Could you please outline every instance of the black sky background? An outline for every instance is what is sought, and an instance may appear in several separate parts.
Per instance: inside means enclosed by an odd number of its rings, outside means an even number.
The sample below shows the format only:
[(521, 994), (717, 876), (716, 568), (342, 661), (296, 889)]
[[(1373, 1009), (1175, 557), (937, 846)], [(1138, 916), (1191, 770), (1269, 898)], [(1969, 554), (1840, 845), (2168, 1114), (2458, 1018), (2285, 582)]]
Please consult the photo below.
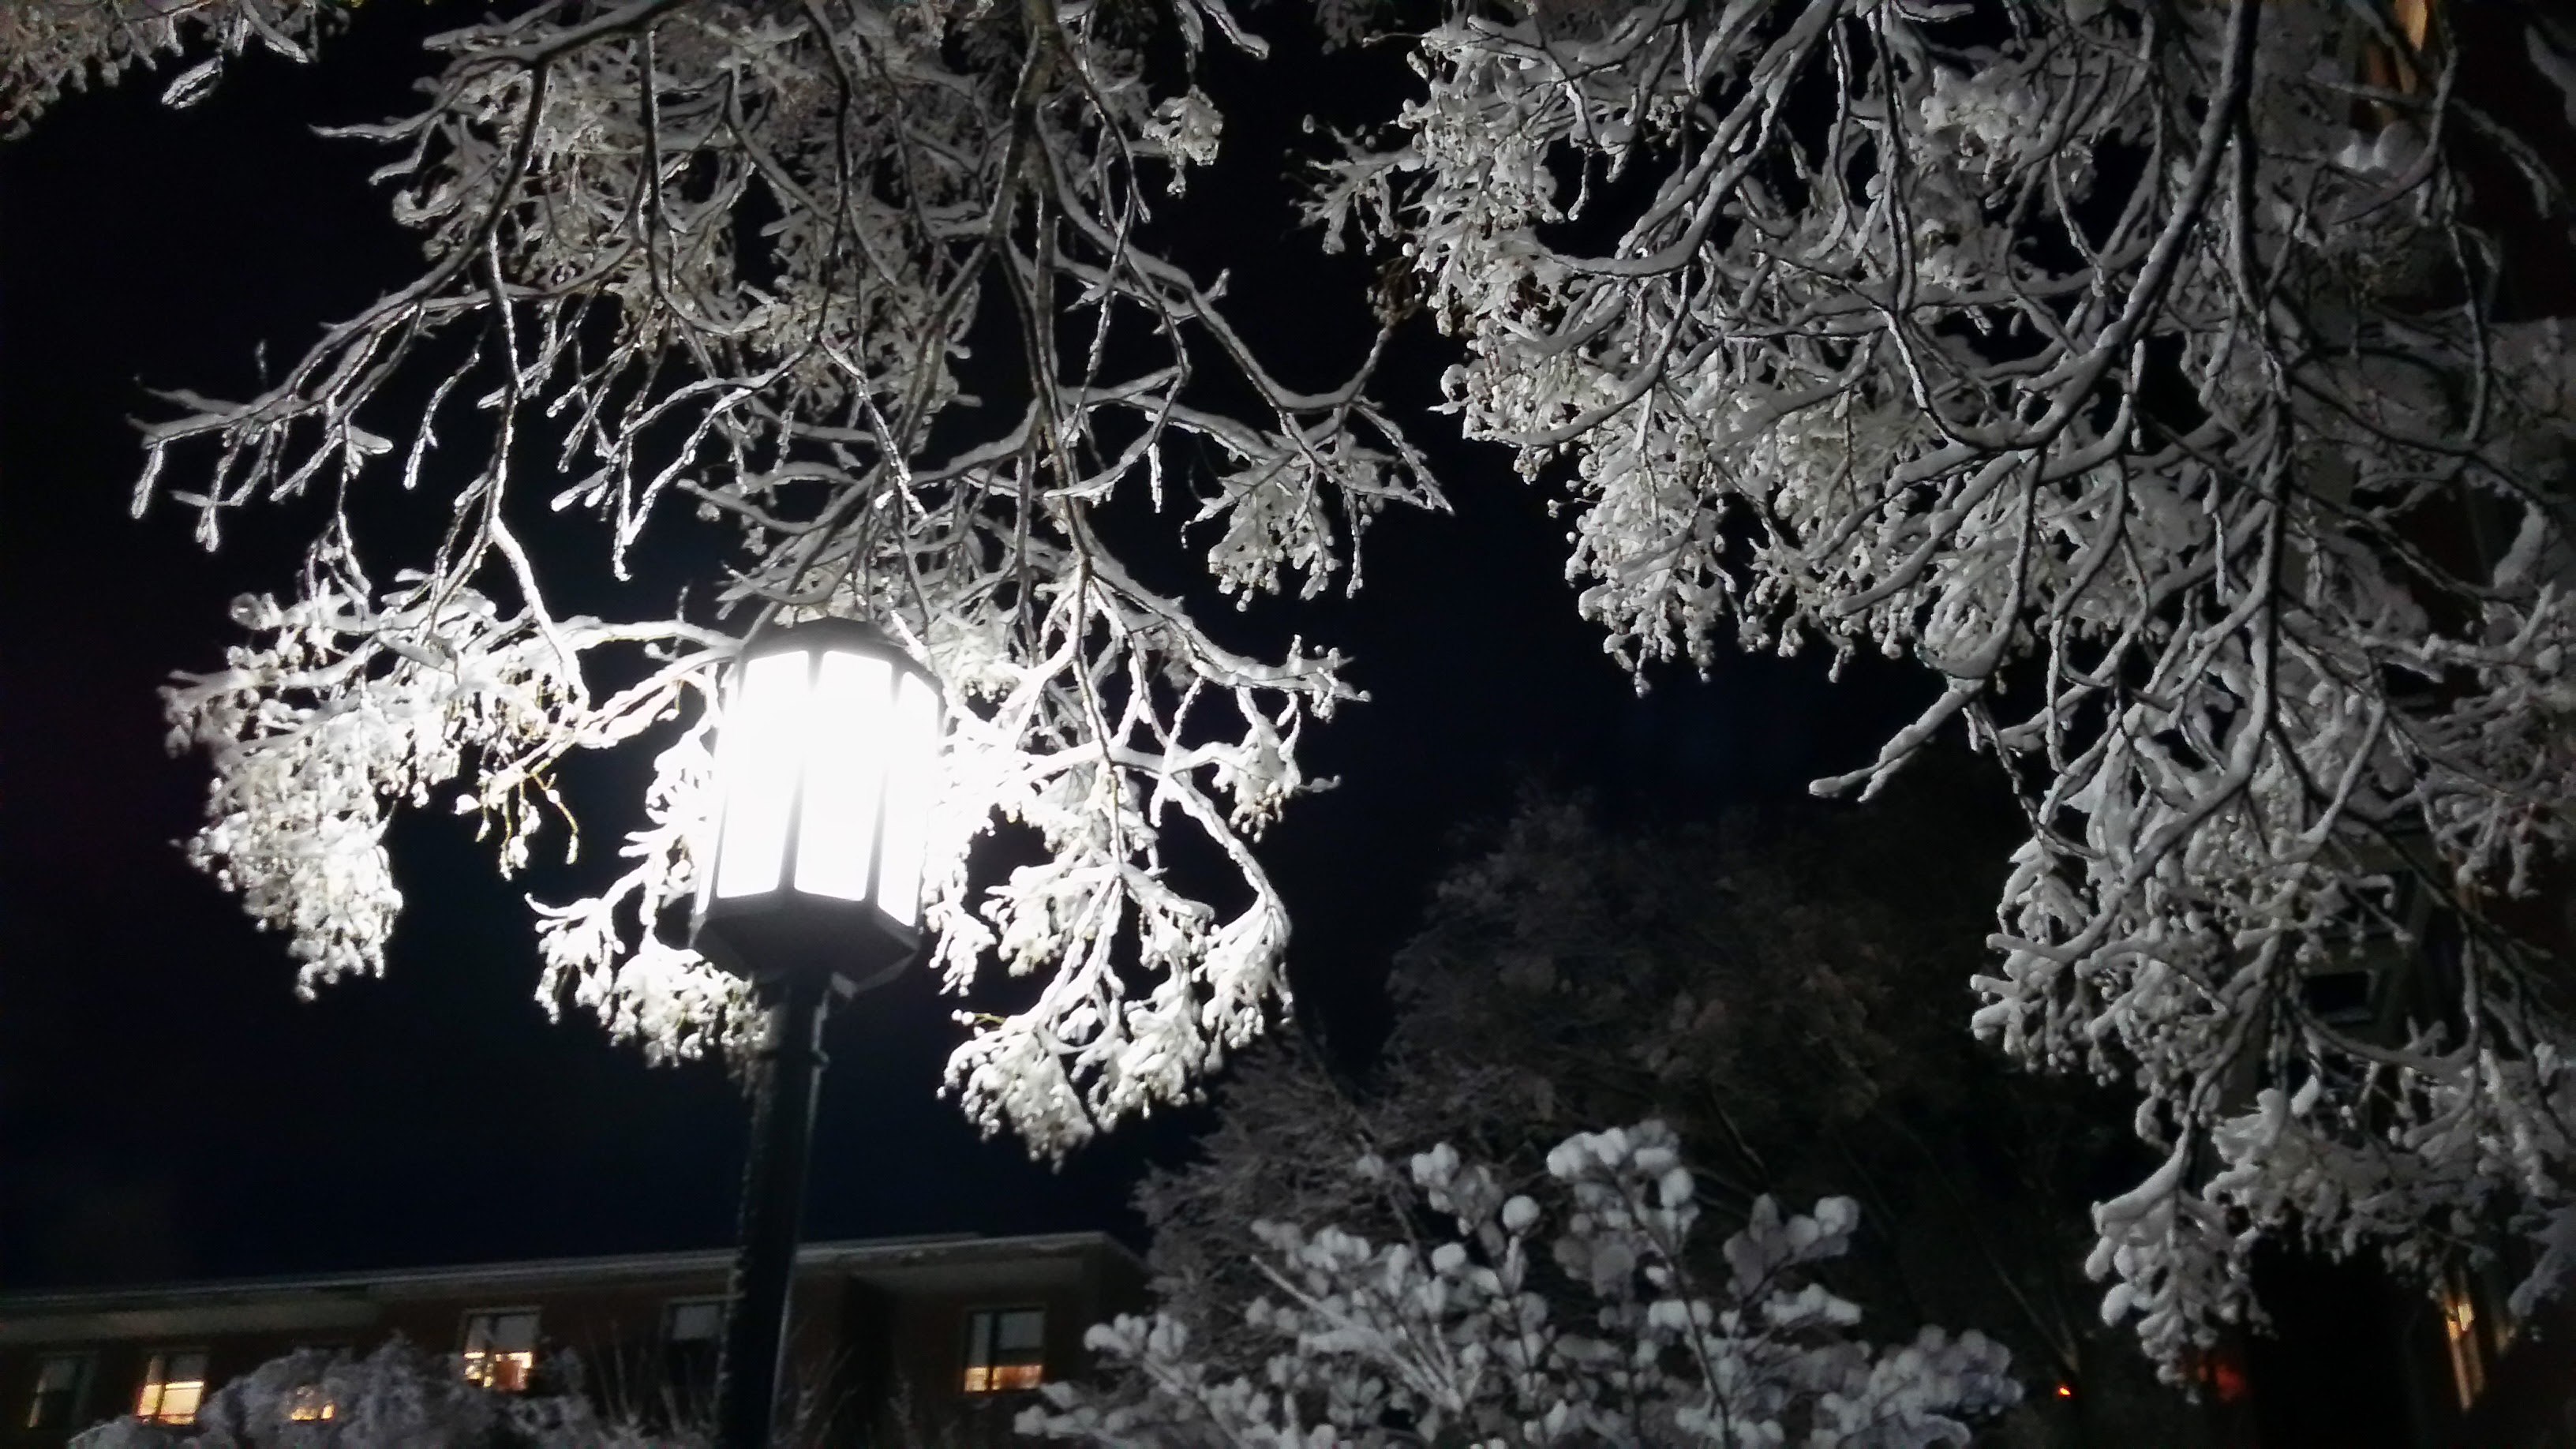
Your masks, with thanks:
[[(0, 1288), (17, 1289), (714, 1245), (729, 1240), (742, 1141), (743, 1101), (718, 1067), (651, 1068), (578, 1015), (550, 1024), (531, 997), (537, 966), (519, 883), (500, 882), (460, 821), (405, 817), (391, 836), (408, 903), (384, 979), (343, 983), (300, 1003), (285, 952), (179, 856), (206, 786), (202, 759), (166, 755), (155, 687), (173, 670), (218, 663), (233, 594), (289, 588), (312, 520), (293, 511), (240, 515), (219, 554), (196, 548), (185, 509), (126, 515), (140, 454), (128, 417), (156, 414), (147, 386), (238, 396), (256, 382), (255, 345), (279, 361), (407, 275), (417, 253), (362, 180), (376, 153), (307, 128), (383, 118), (402, 105), (426, 11), (374, 5), (314, 68), (252, 58), (198, 109), (162, 110), (153, 79), (69, 102), (0, 152), (0, 643)], [(1347, 710), (1313, 741), (1313, 772), (1343, 776), (1342, 789), (1295, 805), (1262, 849), (1296, 913), (1292, 966), (1306, 1029), (1363, 1047), (1383, 1025), (1378, 981), (1461, 828), (1504, 811), (1526, 778), (1588, 787), (1618, 808), (1689, 814), (1799, 798), (1805, 779), (1864, 759), (1913, 691), (1878, 674), (1828, 690), (1817, 661), (1726, 658), (1706, 683), (1669, 675), (1642, 701), (1577, 613), (1562, 575), (1563, 529), (1494, 449), (1461, 446), (1446, 418), (1419, 417), (1460, 514), (1383, 519), (1369, 538), (1365, 592), (1282, 614), (1309, 638), (1345, 648), (1373, 702)], [(1182, 1155), (1202, 1113), (1165, 1114), (1047, 1170), (1009, 1141), (981, 1142), (935, 1085), (957, 1030), (925, 976), (914, 974), (834, 1022), (808, 1218), (809, 1237), (1136, 1226), (1124, 1198), (1143, 1163)], [(1274, 107), (1232, 117), (1219, 185), (1252, 197), (1192, 251), (1235, 253), (1251, 325), (1295, 354), (1299, 311), (1322, 305), (1290, 287), (1259, 295), (1263, 267), (1308, 265), (1273, 181), (1315, 97), (1284, 55)], [(1397, 390), (1427, 403), (1442, 349), (1426, 334), (1394, 371)]]

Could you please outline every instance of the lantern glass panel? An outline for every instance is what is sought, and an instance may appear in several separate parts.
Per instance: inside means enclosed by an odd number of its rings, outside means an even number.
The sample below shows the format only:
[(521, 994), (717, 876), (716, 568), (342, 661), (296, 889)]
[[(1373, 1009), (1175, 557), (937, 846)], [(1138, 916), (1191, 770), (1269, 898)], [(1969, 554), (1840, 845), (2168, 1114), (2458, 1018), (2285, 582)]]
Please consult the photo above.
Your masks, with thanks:
[(935, 690), (925, 678), (909, 674), (902, 678), (895, 695), (886, 789), (883, 855), (877, 906), (904, 926), (916, 925), (932, 799), (933, 771), (939, 747), (939, 709)]
[(725, 723), (720, 777), (726, 788), (714, 894), (725, 899), (776, 890), (781, 879), (802, 754), (800, 724), (809, 691), (810, 655), (800, 650), (753, 659), (743, 669), (742, 682)]
[(893, 670), (885, 658), (844, 652), (825, 652), (814, 679), (802, 752), (805, 779), (793, 883), (799, 891), (847, 900), (867, 898), (882, 780), (897, 760), (890, 758)]

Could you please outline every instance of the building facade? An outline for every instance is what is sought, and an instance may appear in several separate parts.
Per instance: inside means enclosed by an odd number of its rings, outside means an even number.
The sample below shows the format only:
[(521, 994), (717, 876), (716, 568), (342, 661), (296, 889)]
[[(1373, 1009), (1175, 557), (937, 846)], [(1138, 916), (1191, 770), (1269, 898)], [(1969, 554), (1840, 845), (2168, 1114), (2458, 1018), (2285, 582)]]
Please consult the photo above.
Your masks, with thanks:
[[(709, 1414), (731, 1252), (717, 1250), (0, 1297), (0, 1449), (57, 1449), (86, 1425), (128, 1414), (178, 1427), (192, 1422), (204, 1397), (232, 1378), (298, 1349), (367, 1353), (395, 1338), (452, 1359), (461, 1377), (503, 1392), (579, 1390), (605, 1411), (660, 1422), (704, 1423)], [(791, 1316), (788, 1376), (800, 1447), (994, 1442), (1039, 1382), (1082, 1372), (1086, 1327), (1142, 1304), (1144, 1272), (1135, 1256), (1102, 1233), (999, 1238), (963, 1236), (811, 1243), (800, 1251)]]

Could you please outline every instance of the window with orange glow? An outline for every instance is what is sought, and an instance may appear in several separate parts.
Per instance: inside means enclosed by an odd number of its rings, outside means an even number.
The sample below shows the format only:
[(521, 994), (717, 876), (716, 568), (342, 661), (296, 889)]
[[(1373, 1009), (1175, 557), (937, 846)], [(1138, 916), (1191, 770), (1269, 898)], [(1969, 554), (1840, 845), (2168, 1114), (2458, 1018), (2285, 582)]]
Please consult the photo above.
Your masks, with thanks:
[(495, 1391), (517, 1393), (526, 1389), (532, 1376), (538, 1319), (536, 1310), (484, 1310), (467, 1316), (463, 1354), (463, 1373), (467, 1381)]
[(287, 1401), (287, 1418), (293, 1422), (327, 1422), (336, 1418), (336, 1405), (320, 1384), (306, 1384), (298, 1387), (291, 1392)]
[(962, 1389), (968, 1395), (1036, 1388), (1043, 1380), (1044, 1312), (1041, 1308), (978, 1309), (969, 1313), (967, 1347)]
[(2365, 83), (2379, 88), (2417, 95), (2426, 85), (2416, 63), (2431, 41), (2435, 0), (2395, 0), (2388, 17), (2406, 48), (2403, 53), (2375, 36), (2365, 42), (2361, 77)]
[(179, 1425), (193, 1424), (202, 1401), (206, 1385), (207, 1353), (202, 1350), (169, 1350), (150, 1354), (135, 1403), (134, 1417), (149, 1422)]
[(2483, 1346), (2479, 1337), (2477, 1305), (2465, 1279), (2454, 1273), (2446, 1279), (2437, 1297), (2458, 1401), (2463, 1410), (2470, 1406), (2484, 1389)]

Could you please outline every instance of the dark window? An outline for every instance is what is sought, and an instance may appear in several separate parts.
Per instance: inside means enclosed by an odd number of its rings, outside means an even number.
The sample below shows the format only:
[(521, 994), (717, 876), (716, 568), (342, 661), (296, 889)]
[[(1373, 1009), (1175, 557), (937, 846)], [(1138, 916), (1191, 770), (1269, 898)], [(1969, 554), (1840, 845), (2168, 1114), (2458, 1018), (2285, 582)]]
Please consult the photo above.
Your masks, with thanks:
[(665, 1309), (663, 1339), (665, 1387), (675, 1412), (685, 1417), (702, 1416), (712, 1411), (716, 1375), (725, 1318), (726, 1301), (721, 1299), (673, 1301)]
[(974, 1309), (968, 1316), (965, 1366), (961, 1388), (967, 1395), (1035, 1388), (1043, 1379), (1044, 1313), (1043, 1308)]
[(2345, 969), (2308, 975), (2302, 983), (2306, 1005), (2318, 1018), (2337, 1025), (2350, 1025), (2369, 1022), (2373, 1014), (2373, 973), (2366, 969)]
[(25, 1426), (30, 1429), (67, 1429), (75, 1426), (89, 1370), (89, 1356), (85, 1354), (55, 1354), (40, 1358), (36, 1369)]

